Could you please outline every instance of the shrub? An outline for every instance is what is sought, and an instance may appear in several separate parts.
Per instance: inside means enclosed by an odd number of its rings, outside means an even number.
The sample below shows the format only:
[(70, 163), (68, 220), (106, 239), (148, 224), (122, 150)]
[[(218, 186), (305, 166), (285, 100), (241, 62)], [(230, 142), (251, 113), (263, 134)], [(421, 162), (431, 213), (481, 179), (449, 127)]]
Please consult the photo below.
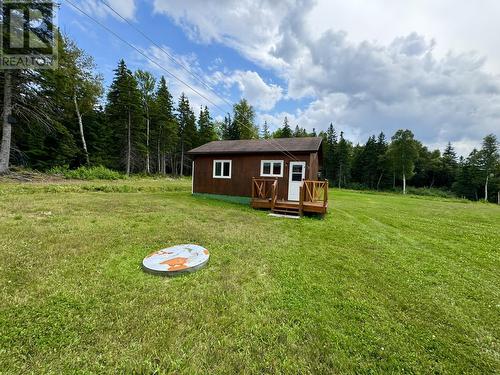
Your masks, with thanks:
[(52, 168), (47, 172), (50, 174), (59, 175), (65, 178), (84, 180), (95, 180), (99, 179), (106, 180), (115, 180), (122, 179), (126, 178), (126, 176), (116, 171), (111, 170), (103, 166), (85, 167), (80, 167), (76, 169), (72, 170), (65, 167), (58, 166)]
[(457, 197), (453, 192), (441, 189), (435, 188), (425, 188), (407, 187), (407, 194), (435, 197), (448, 198), (457, 198)]

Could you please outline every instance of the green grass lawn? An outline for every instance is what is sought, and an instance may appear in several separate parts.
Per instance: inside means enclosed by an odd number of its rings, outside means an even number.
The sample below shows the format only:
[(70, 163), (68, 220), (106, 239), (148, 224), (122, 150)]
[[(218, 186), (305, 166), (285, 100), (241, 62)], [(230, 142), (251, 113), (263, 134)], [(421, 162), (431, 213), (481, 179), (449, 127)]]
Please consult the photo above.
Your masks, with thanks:
[[(331, 190), (329, 213), (324, 220), (309, 218), (298, 220), (274, 218), (245, 206), (190, 196), (190, 181), (135, 179), (105, 182), (0, 183), (0, 373), (213, 373), (494, 373), (500, 370), (500, 206), (417, 197)], [(146, 274), (140, 269), (143, 257), (160, 248), (182, 243), (197, 243), (210, 249), (211, 258), (207, 267), (191, 275), (167, 278)]]

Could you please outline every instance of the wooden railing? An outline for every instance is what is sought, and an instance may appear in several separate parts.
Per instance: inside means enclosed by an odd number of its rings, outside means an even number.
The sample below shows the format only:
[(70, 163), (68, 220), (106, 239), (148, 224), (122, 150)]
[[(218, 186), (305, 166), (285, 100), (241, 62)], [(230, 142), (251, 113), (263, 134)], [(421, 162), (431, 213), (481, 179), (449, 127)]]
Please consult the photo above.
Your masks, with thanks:
[(321, 181), (303, 180), (300, 189), (300, 206), (307, 202), (318, 203), (322, 203), (325, 208), (328, 202), (328, 180)]
[(275, 203), (277, 195), (277, 179), (252, 178), (252, 199), (260, 199), (269, 200)]

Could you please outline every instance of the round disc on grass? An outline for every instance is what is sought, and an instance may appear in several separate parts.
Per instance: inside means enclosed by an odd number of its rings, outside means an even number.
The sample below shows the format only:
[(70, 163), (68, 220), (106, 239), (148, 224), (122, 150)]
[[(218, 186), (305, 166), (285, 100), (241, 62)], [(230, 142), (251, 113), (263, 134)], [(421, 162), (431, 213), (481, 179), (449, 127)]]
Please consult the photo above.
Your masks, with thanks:
[(192, 244), (182, 244), (160, 250), (153, 253), (144, 258), (143, 263), (143, 269), (147, 272), (169, 276), (172, 276), (188, 272), (193, 272), (205, 266), (209, 259), (209, 254), (208, 250), (200, 246)]

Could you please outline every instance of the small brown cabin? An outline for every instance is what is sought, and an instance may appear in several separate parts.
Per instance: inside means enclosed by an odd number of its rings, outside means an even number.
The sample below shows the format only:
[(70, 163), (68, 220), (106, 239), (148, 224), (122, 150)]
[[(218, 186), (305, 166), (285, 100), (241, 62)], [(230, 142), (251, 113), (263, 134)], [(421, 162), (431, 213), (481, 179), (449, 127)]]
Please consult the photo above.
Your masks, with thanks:
[(327, 208), (327, 182), (317, 180), (322, 163), (322, 137), (305, 137), (303, 138), (285, 138), (275, 139), (214, 141), (193, 149), (188, 152), (193, 160), (193, 173), (192, 190), (194, 194), (198, 193), (239, 197), (250, 197), (253, 208), (268, 208), (276, 212), (301, 214), (307, 212), (325, 213)]

